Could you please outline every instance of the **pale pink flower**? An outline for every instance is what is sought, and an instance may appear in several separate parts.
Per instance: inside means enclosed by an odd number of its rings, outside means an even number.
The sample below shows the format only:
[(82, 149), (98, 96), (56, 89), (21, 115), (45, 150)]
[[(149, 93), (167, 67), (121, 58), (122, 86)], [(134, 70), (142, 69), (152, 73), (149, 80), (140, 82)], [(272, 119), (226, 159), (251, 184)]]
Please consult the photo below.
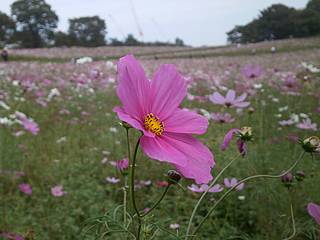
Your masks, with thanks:
[(198, 140), (194, 138), (192, 134), (204, 134), (208, 126), (208, 120), (198, 114), (180, 109), (179, 106), (187, 93), (187, 89), (185, 80), (177, 71), (174, 65), (166, 64), (161, 66), (155, 74), (152, 81), (148, 80), (142, 68), (136, 59), (131, 55), (127, 55), (119, 60), (118, 65), (118, 81), (117, 94), (122, 103), (122, 107), (116, 107), (114, 110), (122, 121), (126, 122), (143, 133), (143, 135), (140, 139), (141, 146), (145, 154), (154, 159), (171, 163), (184, 177), (193, 179), (199, 184), (208, 182), (212, 179), (211, 170), (215, 163), (212, 154), (207, 147)]
[(248, 65), (244, 66), (241, 70), (242, 75), (247, 78), (251, 79), (253, 78), (257, 78), (262, 75), (263, 71), (261, 67), (258, 65)]
[(315, 220), (318, 225), (320, 225), (320, 205), (318, 205), (314, 203), (309, 203), (307, 207), (308, 212), (311, 217)]
[(303, 119), (302, 122), (299, 123), (295, 126), (301, 129), (308, 130), (318, 131), (317, 130), (317, 125), (316, 123), (312, 123), (311, 120), (312, 119), (306, 118), (308, 119)]
[(235, 119), (228, 113), (222, 113), (218, 112), (216, 113), (212, 113), (211, 116), (212, 120), (219, 123), (231, 123), (235, 121)]
[(106, 177), (106, 181), (110, 183), (115, 184), (121, 181), (120, 180), (120, 179), (113, 177)]
[(214, 92), (209, 98), (213, 103), (219, 105), (223, 105), (226, 107), (231, 108), (229, 107), (240, 108), (244, 108), (249, 106), (250, 104), (250, 102), (245, 102), (244, 100), (246, 99), (247, 95), (248, 94), (244, 93), (238, 97), (236, 97), (236, 92), (233, 90), (228, 90), (228, 91), (225, 97), (223, 96), (218, 92)]
[[(203, 184), (199, 186), (195, 184), (190, 185), (192, 186), (188, 186), (188, 189), (194, 192), (201, 193), (207, 191), (209, 187), (207, 184)], [(223, 191), (223, 187), (219, 184), (215, 184), (214, 186), (210, 188), (208, 192), (213, 193), (215, 193)]]
[(173, 223), (172, 225), (171, 223), (169, 227), (174, 230), (176, 230), (180, 228), (180, 225), (176, 223)]
[[(226, 188), (231, 188), (235, 187), (238, 183), (238, 180), (235, 178), (230, 179), (226, 178), (224, 178), (224, 184)], [(242, 183), (238, 185), (235, 189), (239, 191), (243, 190), (245, 184), (243, 183)]]
[(56, 197), (61, 197), (65, 195), (66, 194), (68, 193), (63, 190), (63, 186), (59, 185), (56, 186), (52, 187), (51, 190), (51, 194)]
[(31, 185), (30, 185), (26, 183), (21, 183), (20, 185), (19, 183), (19, 188), (21, 192), (27, 195), (32, 195), (32, 189)]
[(21, 123), (25, 130), (29, 131), (31, 134), (36, 135), (37, 135), (40, 130), (38, 124), (32, 120), (27, 118), (22, 118), (21, 121)]

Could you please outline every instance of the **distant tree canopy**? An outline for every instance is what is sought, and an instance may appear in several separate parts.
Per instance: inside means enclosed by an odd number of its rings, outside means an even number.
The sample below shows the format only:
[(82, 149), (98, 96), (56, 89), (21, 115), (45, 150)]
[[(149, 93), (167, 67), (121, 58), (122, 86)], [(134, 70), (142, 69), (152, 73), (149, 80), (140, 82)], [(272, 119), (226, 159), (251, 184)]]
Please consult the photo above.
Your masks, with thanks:
[(54, 36), (54, 31), (57, 27), (58, 17), (52, 9), (50, 5), (43, 0), (19, 0), (14, 2), (11, 6), (11, 14), (13, 19), (16, 23), (17, 37), (21, 42), (24, 47), (41, 47), (49, 43), (53, 40)]
[[(49, 4), (44, 0), (16, 0), (11, 5), (11, 17), (0, 11), (0, 46), (12, 43), (17, 46), (28, 48), (34, 48), (58, 46), (77, 46), (92, 47), (103, 46), (107, 44), (106, 41), (107, 28), (104, 20), (97, 16), (88, 16), (70, 19), (68, 32), (56, 31), (57, 25), (59, 20), (58, 17)], [(133, 34), (128, 34), (126, 38), (122, 41), (111, 37), (109, 45), (116, 46), (184, 46), (184, 43), (182, 39), (176, 38), (175, 43), (165, 42), (142, 42), (135, 38)]]
[(106, 44), (105, 40), (106, 30), (106, 26), (105, 21), (97, 16), (92, 16), (94, 17), (83, 17), (71, 19), (69, 21), (69, 29), (68, 31), (70, 39), (72, 44), (80, 46), (87, 46), (91, 47), (102, 46)]
[(227, 33), (229, 42), (234, 43), (239, 43), (258, 42), (266, 40), (270, 40), (283, 39), (293, 37), (308, 37), (320, 34), (320, 0), (310, 0), (304, 10), (297, 10), (281, 4), (275, 4), (262, 11), (261, 12), (258, 18), (243, 26), (237, 26), (229, 32)]
[(15, 23), (9, 16), (4, 13), (0, 12), (0, 42), (6, 43), (11, 42), (15, 33), (15, 29), (16, 27)]

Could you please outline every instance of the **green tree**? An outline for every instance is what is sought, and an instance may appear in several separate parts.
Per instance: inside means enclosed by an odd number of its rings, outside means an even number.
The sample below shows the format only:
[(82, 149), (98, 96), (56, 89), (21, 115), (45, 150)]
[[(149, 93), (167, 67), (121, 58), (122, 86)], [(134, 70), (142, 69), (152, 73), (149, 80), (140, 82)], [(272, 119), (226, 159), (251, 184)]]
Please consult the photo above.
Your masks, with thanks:
[(97, 16), (92, 16), (94, 17), (83, 17), (71, 19), (69, 21), (70, 27), (69, 25), (69, 30), (68, 30), (72, 45), (84, 46), (91, 47), (102, 46), (106, 44), (105, 38), (106, 34), (106, 26), (105, 21)]
[(18, 0), (11, 5), (11, 13), (12, 17), (16, 22), (18, 34), (18, 38), (21, 40), (24, 47), (41, 47), (45, 45), (50, 44), (54, 36), (54, 30), (57, 26), (58, 21), (58, 17), (52, 9), (50, 5), (43, 0)]
[(128, 34), (128, 35), (124, 42), (124, 45), (129, 46), (137, 46), (141, 45), (139, 41), (131, 34)]
[(59, 47), (60, 46), (69, 46), (71, 45), (71, 41), (70, 37), (67, 33), (60, 31), (59, 31), (54, 34), (54, 45)]
[(178, 46), (185, 46), (184, 41), (181, 39), (177, 37), (175, 40), (175, 45)]
[(0, 42), (2, 42), (4, 44), (11, 42), (12, 39), (14, 35), (16, 26), (15, 27), (15, 22), (7, 15), (4, 13), (0, 12)]
[(310, 0), (307, 5), (306, 8), (317, 12), (320, 14), (320, 0)]

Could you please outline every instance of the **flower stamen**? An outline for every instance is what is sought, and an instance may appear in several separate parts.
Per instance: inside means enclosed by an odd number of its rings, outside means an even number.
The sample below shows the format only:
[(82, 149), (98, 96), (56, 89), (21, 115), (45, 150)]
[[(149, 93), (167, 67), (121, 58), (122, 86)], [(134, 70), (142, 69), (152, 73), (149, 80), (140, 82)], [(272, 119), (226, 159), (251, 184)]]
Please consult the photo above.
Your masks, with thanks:
[(164, 130), (164, 123), (159, 120), (159, 118), (152, 113), (150, 113), (146, 115), (144, 119), (144, 125), (145, 129), (149, 130), (150, 131), (158, 136), (161, 136)]

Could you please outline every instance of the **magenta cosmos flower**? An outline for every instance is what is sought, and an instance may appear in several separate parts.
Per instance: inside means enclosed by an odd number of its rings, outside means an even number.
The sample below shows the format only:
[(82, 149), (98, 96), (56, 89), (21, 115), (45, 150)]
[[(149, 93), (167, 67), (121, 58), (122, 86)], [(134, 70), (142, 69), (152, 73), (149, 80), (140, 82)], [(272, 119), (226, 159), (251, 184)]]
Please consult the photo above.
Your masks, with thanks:
[(318, 205), (314, 203), (309, 203), (307, 207), (308, 212), (311, 217), (313, 217), (316, 222), (316, 223), (320, 225), (320, 205)]
[(238, 97), (236, 97), (236, 92), (233, 90), (228, 90), (228, 91), (225, 97), (223, 96), (218, 92), (214, 92), (209, 98), (214, 104), (220, 105), (224, 105), (224, 106), (229, 108), (231, 107), (240, 108), (244, 108), (250, 105), (250, 104), (251, 103), (243, 101), (246, 99), (247, 95), (248, 94), (244, 93)]
[(122, 121), (125, 121), (133, 127), (143, 132), (143, 136), (140, 139), (141, 146), (145, 154), (154, 159), (171, 163), (184, 177), (194, 179), (198, 184), (207, 183), (212, 179), (211, 170), (215, 163), (213, 156), (209, 149), (198, 140), (193, 137), (192, 134), (204, 134), (208, 126), (208, 120), (197, 114), (187, 110), (180, 109), (179, 105), (187, 94), (187, 89), (185, 80), (177, 71), (174, 65), (166, 64), (161, 66), (154, 75), (152, 81), (148, 80), (142, 68), (136, 59), (131, 55), (127, 55), (119, 60), (118, 65), (118, 81), (117, 94), (122, 103), (122, 107), (116, 107), (114, 110)]
[(32, 189), (31, 185), (30, 185), (26, 183), (23, 183), (19, 184), (19, 190), (23, 193), (27, 195), (32, 195)]

